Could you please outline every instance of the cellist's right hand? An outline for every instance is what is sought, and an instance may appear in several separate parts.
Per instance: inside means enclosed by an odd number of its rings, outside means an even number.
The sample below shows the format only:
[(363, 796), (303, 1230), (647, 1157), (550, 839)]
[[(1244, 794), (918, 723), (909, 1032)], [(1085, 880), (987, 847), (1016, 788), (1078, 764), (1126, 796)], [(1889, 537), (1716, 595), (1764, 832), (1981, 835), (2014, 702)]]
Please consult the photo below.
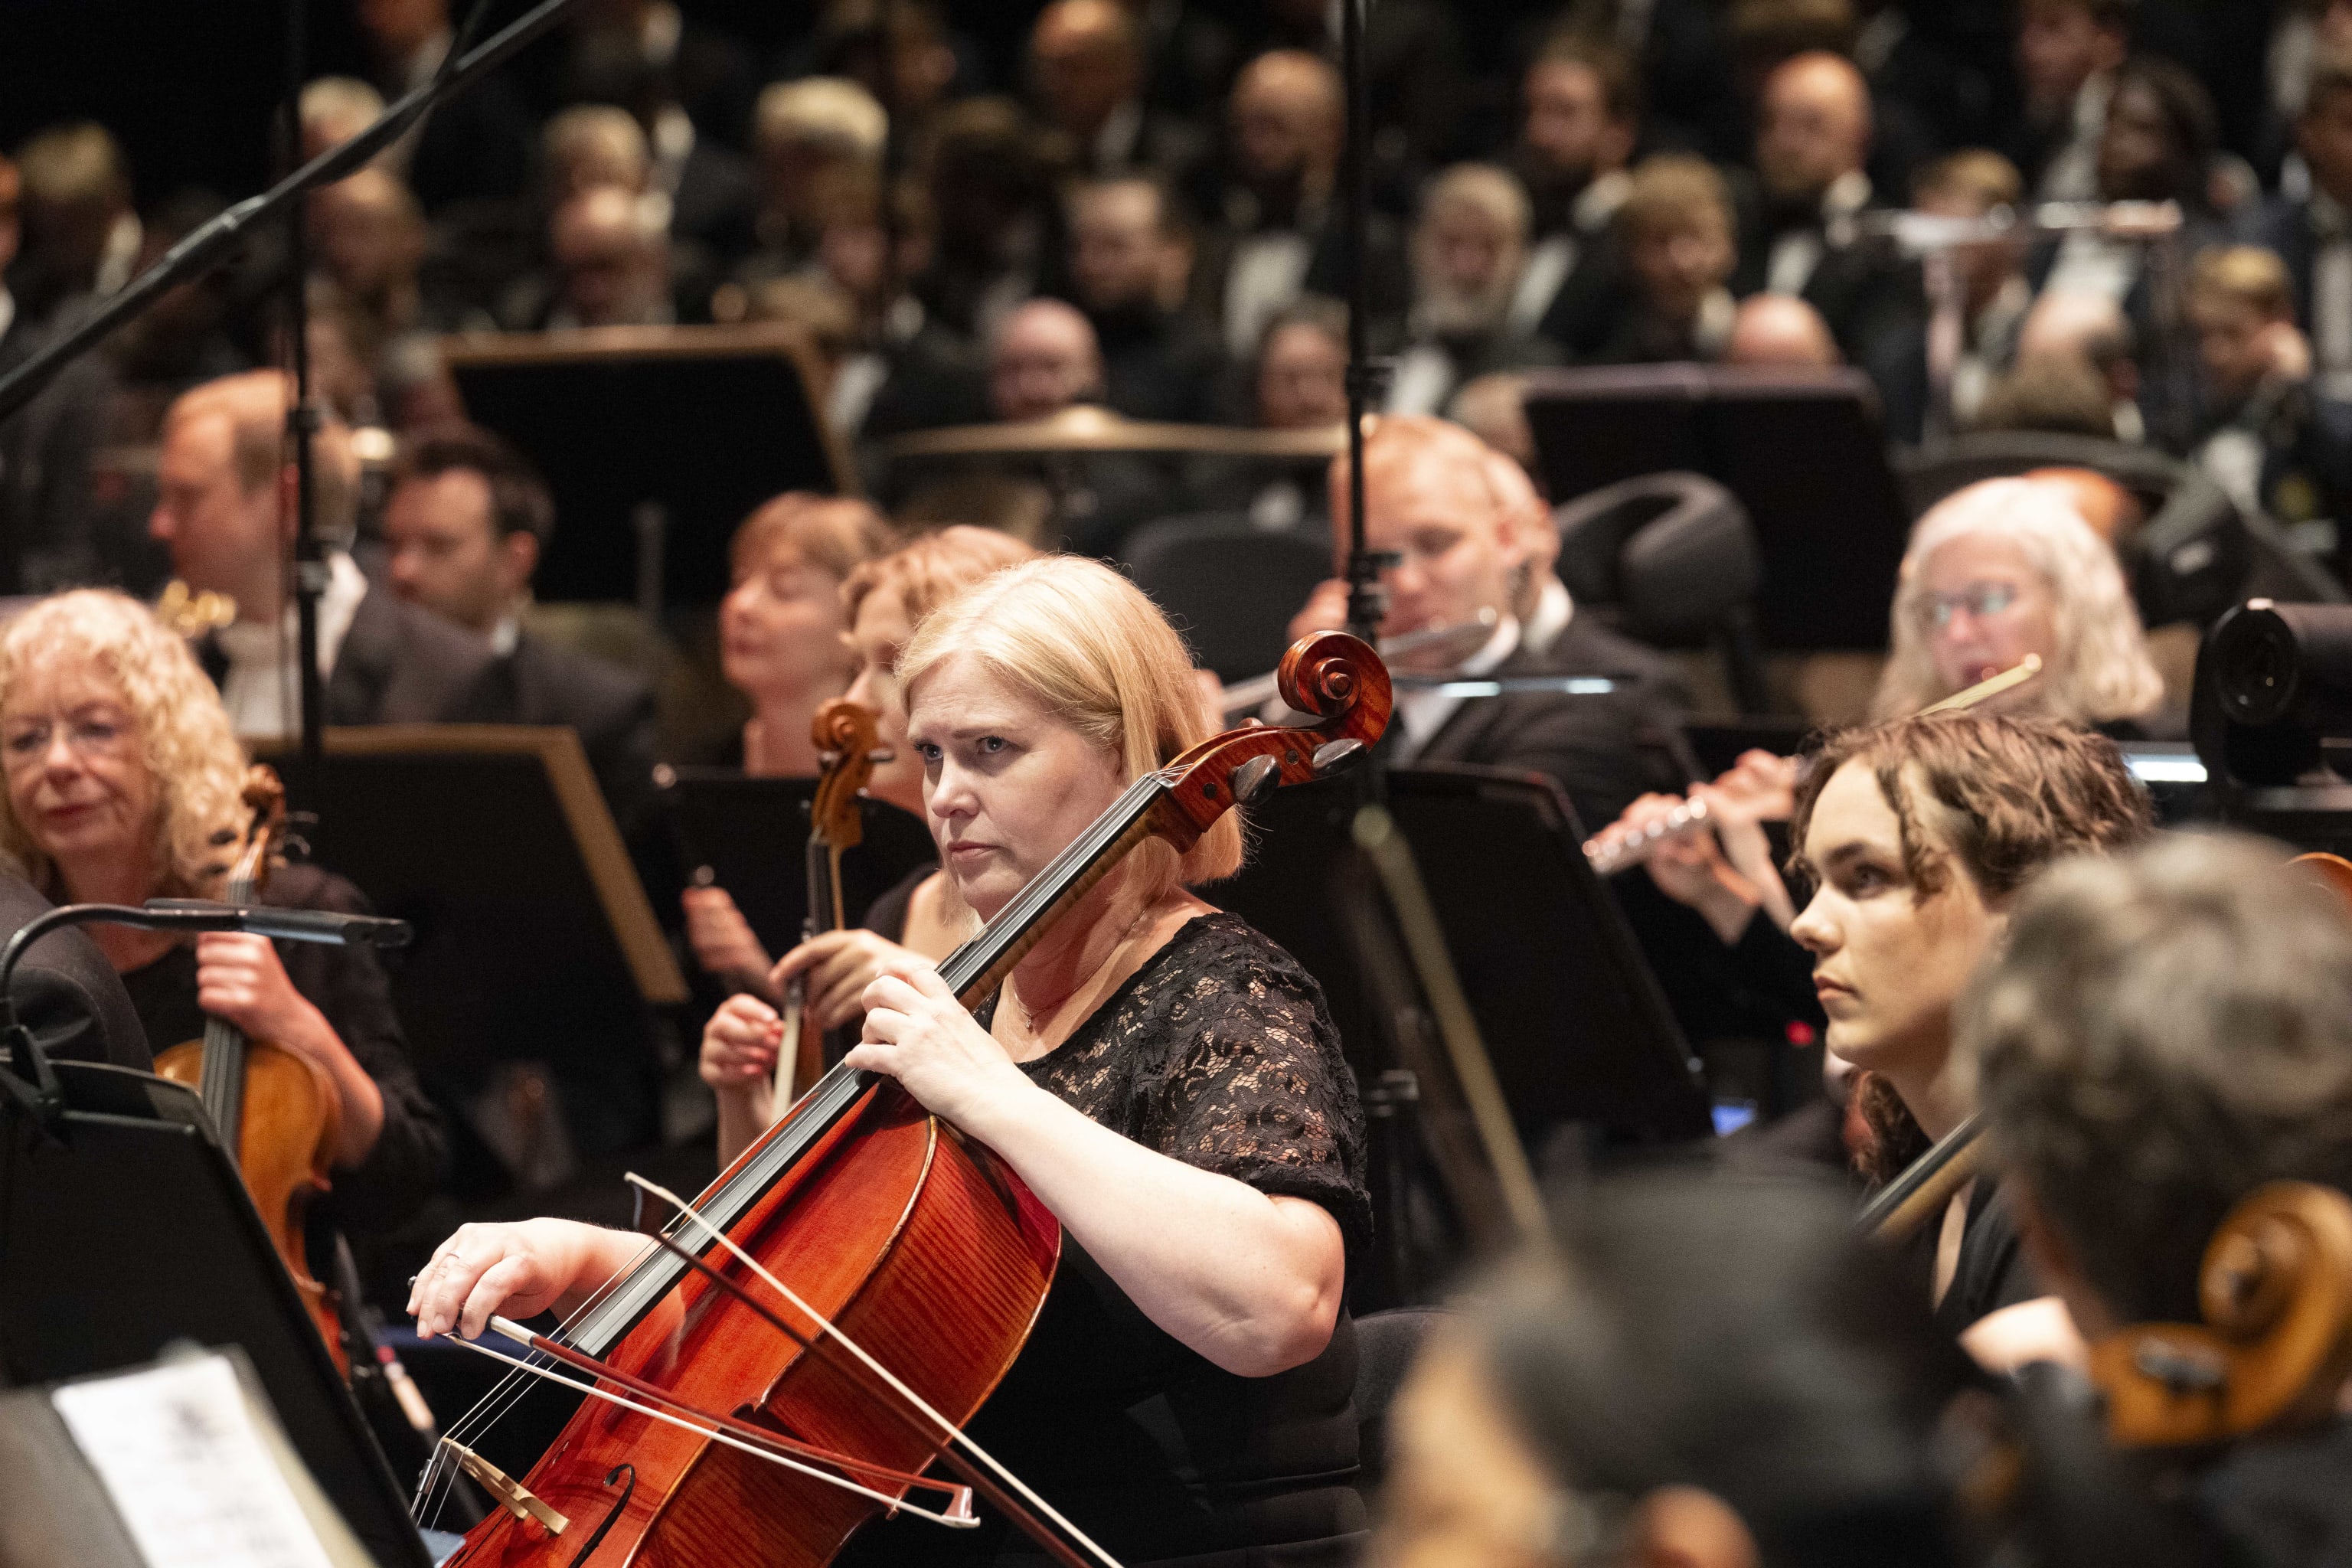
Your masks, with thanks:
[(493, 1312), (521, 1320), (552, 1307), (567, 1311), (600, 1282), (625, 1267), (647, 1245), (644, 1237), (559, 1219), (539, 1218), (516, 1223), (464, 1225), (440, 1246), (413, 1284), (408, 1306), (422, 1338), (456, 1331), (469, 1339), (480, 1335)]

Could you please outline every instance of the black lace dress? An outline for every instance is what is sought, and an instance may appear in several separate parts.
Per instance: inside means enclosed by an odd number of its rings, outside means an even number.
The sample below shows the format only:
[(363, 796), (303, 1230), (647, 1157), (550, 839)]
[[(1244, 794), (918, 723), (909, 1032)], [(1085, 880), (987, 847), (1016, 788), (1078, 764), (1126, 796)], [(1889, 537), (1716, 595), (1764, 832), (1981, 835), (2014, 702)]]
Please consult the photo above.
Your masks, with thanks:
[[(1123, 1563), (1246, 1568), (1352, 1563), (1362, 1543), (1365, 1516), (1356, 1489), (1355, 1337), (1344, 1311), (1329, 1345), (1316, 1361), (1270, 1378), (1248, 1379), (1221, 1370), (1156, 1327), (1066, 1234), (1060, 1267), (1031, 1341), (971, 1428), (972, 1436)], [(1316, 983), (1275, 944), (1234, 916), (1213, 912), (1191, 921), (1059, 1048), (1023, 1068), (1044, 1089), (1144, 1146), (1271, 1194), (1318, 1202), (1336, 1217), (1353, 1257), (1370, 1233), (1362, 1125), (1354, 1083)], [(992, 1515), (979, 1531), (957, 1533), (914, 1519), (867, 1525), (843, 1553), (843, 1564), (1043, 1563), (1033, 1543)]]

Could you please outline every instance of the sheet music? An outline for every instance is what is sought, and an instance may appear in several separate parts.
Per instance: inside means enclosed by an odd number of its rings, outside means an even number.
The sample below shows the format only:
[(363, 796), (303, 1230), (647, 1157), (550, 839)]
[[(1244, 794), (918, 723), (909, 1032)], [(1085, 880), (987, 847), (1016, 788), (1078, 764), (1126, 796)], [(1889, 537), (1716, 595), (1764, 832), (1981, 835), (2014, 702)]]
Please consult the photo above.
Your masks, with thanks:
[(59, 1388), (51, 1397), (63, 1422), (95, 1470), (149, 1568), (331, 1568), (331, 1559), (255, 1427), (243, 1387), (227, 1360), (211, 1354)]

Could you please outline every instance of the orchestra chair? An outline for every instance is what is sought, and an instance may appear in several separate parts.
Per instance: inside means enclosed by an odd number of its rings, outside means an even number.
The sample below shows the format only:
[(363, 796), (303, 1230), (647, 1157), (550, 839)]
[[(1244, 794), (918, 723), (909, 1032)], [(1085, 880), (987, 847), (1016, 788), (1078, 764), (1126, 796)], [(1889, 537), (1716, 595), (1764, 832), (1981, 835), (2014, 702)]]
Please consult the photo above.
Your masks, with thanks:
[(1385, 1481), (1388, 1459), (1387, 1424), (1391, 1407), (1431, 1331), (1448, 1315), (1443, 1308), (1408, 1306), (1371, 1312), (1354, 1320), (1358, 1358), (1353, 1400), (1360, 1437), (1360, 1489), (1370, 1498)]
[(1239, 512), (1203, 512), (1160, 519), (1135, 531), (1122, 551), (1129, 576), (1166, 613), (1183, 634), (1197, 663), (1228, 683), (1260, 675), (1277, 665), (1289, 640), (1288, 626), (1316, 587), (1334, 574), (1330, 545), (1322, 536), (1265, 531)]

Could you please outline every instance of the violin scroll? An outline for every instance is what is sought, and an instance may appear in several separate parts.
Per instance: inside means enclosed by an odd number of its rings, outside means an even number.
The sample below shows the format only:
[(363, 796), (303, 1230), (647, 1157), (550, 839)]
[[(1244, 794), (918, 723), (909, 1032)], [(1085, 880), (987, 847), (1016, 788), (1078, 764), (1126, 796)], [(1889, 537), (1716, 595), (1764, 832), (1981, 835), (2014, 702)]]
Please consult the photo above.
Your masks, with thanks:
[(873, 710), (848, 699), (833, 699), (818, 707), (812, 724), (812, 741), (824, 762), (812, 805), (812, 836), (835, 848), (847, 848), (861, 842), (863, 823), (856, 800), (873, 773), (878, 721)]
[(1280, 694), (1289, 706), (1316, 717), (1316, 723), (1297, 727), (1268, 726), (1253, 721), (1200, 742), (1167, 764), (1168, 788), (1155, 808), (1155, 829), (1181, 851), (1187, 849), (1230, 807), (1280, 785), (1306, 783), (1328, 775), (1377, 741), (1385, 729), (1393, 705), (1390, 676), (1379, 655), (1362, 641), (1344, 633), (1325, 632), (1302, 639), (1286, 654), (1279, 675)]
[(2109, 1436), (2123, 1447), (2175, 1447), (2215, 1443), (2265, 1430), (2305, 1426), (2327, 1417), (2352, 1364), (2352, 1199), (2330, 1188), (2302, 1182), (2275, 1182), (2257, 1189), (2234, 1208), (2209, 1244), (2199, 1278), (2203, 1325), (2148, 1324), (2125, 1329), (2092, 1347), (2092, 1376), (2107, 1395)]

